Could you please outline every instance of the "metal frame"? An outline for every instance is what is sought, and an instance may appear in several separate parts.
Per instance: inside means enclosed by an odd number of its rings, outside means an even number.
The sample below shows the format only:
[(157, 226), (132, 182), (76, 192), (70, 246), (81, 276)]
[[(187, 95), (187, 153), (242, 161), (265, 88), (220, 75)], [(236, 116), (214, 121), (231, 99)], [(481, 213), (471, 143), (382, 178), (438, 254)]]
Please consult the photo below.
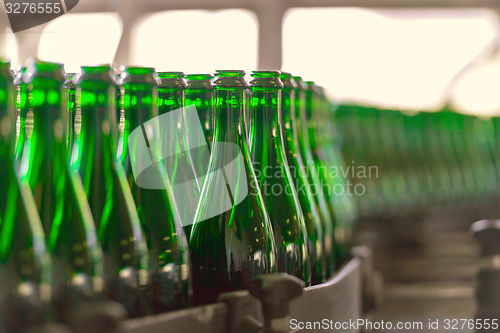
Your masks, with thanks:
[[(239, 324), (249, 316), (262, 323), (264, 319), (260, 302), (246, 291), (241, 291), (227, 294), (231, 301), (226, 303), (218, 303), (211, 305), (178, 311), (161, 315), (137, 319), (127, 320), (121, 324), (117, 333), (163, 333), (167, 327), (171, 332), (214, 332), (241, 333)], [(365, 276), (371, 276), (372, 267), (364, 265), (365, 257), (355, 257), (339, 270), (338, 274), (327, 282), (320, 285), (309, 287), (304, 289), (302, 296), (292, 302), (290, 318), (295, 319), (299, 322), (320, 322), (326, 319), (341, 323), (363, 318), (363, 298), (364, 290), (363, 286)], [(331, 332), (358, 332), (355, 330), (335, 329)]]

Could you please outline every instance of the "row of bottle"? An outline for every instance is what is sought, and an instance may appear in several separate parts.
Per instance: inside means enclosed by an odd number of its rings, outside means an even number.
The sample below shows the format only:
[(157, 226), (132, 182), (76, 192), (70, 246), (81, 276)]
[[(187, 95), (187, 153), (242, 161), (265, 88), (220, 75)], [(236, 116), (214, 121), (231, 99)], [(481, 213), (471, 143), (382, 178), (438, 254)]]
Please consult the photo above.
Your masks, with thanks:
[(307, 285), (322, 283), (335, 273), (336, 265), (348, 252), (352, 223), (355, 211), (352, 198), (347, 195), (336, 195), (330, 190), (345, 180), (330, 175), (326, 168), (343, 163), (333, 136), (333, 114), (323, 91), (313, 83), (276, 71), (254, 71), (250, 83), (245, 82), (243, 71), (219, 71), (214, 75), (187, 75), (177, 72), (156, 73), (153, 68), (127, 67), (118, 75), (108, 66), (83, 67), (79, 75), (64, 74), (62, 65), (32, 60), (11, 79), (8, 63), (2, 63), (0, 70), (0, 175), (0, 332), (18, 332), (26, 325), (50, 321), (68, 322), (72, 311), (85, 301), (113, 300), (123, 304), (130, 318), (215, 302), (221, 292), (245, 289), (249, 278), (272, 272), (285, 272), (303, 279)]
[(360, 214), (367, 216), (398, 215), (440, 207), (473, 206), (498, 194), (500, 182), (500, 139), (498, 122), (500, 118), (482, 118), (470, 115), (464, 115), (447, 108), (437, 112), (404, 112), (351, 105), (340, 105), (335, 113), (338, 126), (343, 138), (343, 157), (352, 165), (353, 171), (348, 173), (352, 182), (366, 188), (366, 195), (357, 197)]

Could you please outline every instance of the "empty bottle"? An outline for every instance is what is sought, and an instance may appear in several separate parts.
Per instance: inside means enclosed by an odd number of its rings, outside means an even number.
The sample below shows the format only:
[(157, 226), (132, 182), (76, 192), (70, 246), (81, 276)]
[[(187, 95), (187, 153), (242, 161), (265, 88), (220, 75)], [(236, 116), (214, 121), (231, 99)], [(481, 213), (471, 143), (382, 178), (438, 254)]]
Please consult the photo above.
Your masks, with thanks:
[(250, 143), (250, 154), (258, 183), (251, 186), (259, 187), (270, 218), (276, 245), (277, 261), (277, 272), (284, 272), (302, 279), (309, 285), (311, 277), (311, 264), (309, 260), (307, 234), (303, 215), (292, 178), (284, 149), (283, 130), (281, 119), (281, 89), (284, 85), (279, 78), (280, 71), (252, 71), (252, 79), (249, 83), (250, 93), (250, 116), (252, 120), (252, 126), (248, 135)]
[(53, 291), (52, 278), (52, 267), (49, 252), (46, 246), (45, 237), (34, 199), (29, 186), (20, 183), (15, 171), (11, 150), (14, 143), (12, 139), (15, 132), (13, 125), (14, 94), (11, 74), (9, 73), (10, 63), (0, 63), (0, 210), (0, 333), (21, 333), (29, 326), (42, 324), (50, 321), (50, 309)]
[(282, 72), (280, 77), (284, 85), (282, 92), (282, 110), (281, 115), (284, 132), (284, 144), (285, 152), (294, 184), (296, 188), (300, 206), (304, 216), (308, 239), (308, 249), (311, 265), (311, 284), (317, 284), (323, 280), (326, 275), (326, 264), (323, 240), (323, 232), (321, 223), (321, 219), (307, 176), (308, 171), (302, 159), (297, 131), (295, 101), (295, 90), (297, 85), (291, 74)]
[(98, 66), (96, 67), (82, 67), (82, 73), (75, 77), (76, 95), (76, 107), (79, 117), (79, 122), (74, 140), (71, 167), (80, 174), (88, 201), (96, 224), (98, 238), (102, 248), (105, 262), (105, 298), (119, 302), (126, 307), (129, 317), (137, 317), (150, 313), (151, 301), (148, 297), (151, 289), (151, 282), (149, 276), (149, 258), (145, 239), (131, 192), (122, 166), (116, 158), (116, 149), (117, 131), (115, 117), (115, 82), (109, 66)]
[(214, 136), (208, 170), (197, 210), (189, 244), (193, 269), (193, 297), (195, 304), (206, 304), (215, 302), (220, 293), (243, 289), (247, 287), (247, 280), (258, 275), (276, 271), (276, 250), (270, 221), (259, 188), (251, 186), (252, 182), (256, 184), (257, 180), (252, 166), (244, 119), (246, 100), (246, 91), (247, 85), (244, 79), (244, 71), (234, 70), (218, 70), (213, 81), (214, 93)]
[[(146, 240), (150, 261), (149, 265), (152, 282), (152, 303), (153, 313), (160, 313), (182, 308), (189, 306), (191, 294), (190, 269), (189, 256), (186, 239), (182, 229), (181, 222), (159, 150), (158, 144), (161, 136), (158, 124), (157, 91), (158, 87), (153, 68), (129, 67), (122, 72), (120, 79), (121, 113), (120, 128), (120, 134), (117, 151), (117, 156), (123, 166)], [(141, 166), (145, 167), (138, 173)]]
[(318, 281), (318, 283), (326, 282), (324, 281), (334, 273), (336, 264), (335, 257), (334, 222), (334, 216), (331, 215), (329, 204), (324, 195), (323, 189), (315, 163), (314, 157), (309, 138), (306, 91), (307, 87), (301, 77), (294, 76), (294, 80), (297, 82), (296, 97), (296, 113), (297, 129), (300, 151), (305, 165), (307, 169), (307, 175), (314, 197), (318, 210), (321, 215), (321, 219), (323, 235), (323, 241), (326, 264), (326, 275), (323, 279)]
[[(191, 153), (198, 157), (198, 151), (205, 151), (208, 155), (208, 149), (197, 113), (192, 109), (185, 109), (185, 90), (187, 86), (182, 72), (159, 72), (158, 77), (158, 104), (160, 139), (160, 150), (167, 175), (173, 190), (174, 197), (183, 227), (192, 225), (196, 208), (199, 200), (202, 184), (196, 173), (196, 167)], [(204, 174), (206, 170), (200, 169)], [(188, 125), (194, 126), (188, 129)]]
[(21, 183), (31, 186), (53, 260), (56, 310), (58, 321), (68, 321), (69, 312), (82, 302), (102, 297), (103, 285), (103, 262), (101, 249), (98, 243), (94, 222), (79, 175), (70, 170), (66, 143), (64, 126), (66, 107), (63, 102), (63, 90), (64, 76), (62, 64), (32, 61), (28, 65), (22, 79), (27, 85), (28, 100), (25, 131), (26, 139), (20, 170)]

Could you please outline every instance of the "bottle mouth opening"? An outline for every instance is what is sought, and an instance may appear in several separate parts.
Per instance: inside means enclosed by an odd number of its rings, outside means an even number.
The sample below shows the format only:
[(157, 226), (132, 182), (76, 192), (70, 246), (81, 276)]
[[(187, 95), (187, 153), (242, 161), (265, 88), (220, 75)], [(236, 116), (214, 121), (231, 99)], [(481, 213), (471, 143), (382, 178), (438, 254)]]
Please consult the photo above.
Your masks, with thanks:
[(285, 72), (281, 72), (280, 78), (286, 88), (297, 88), (297, 84), (293, 77), (290, 73)]
[(242, 77), (245, 75), (245, 71), (243, 70), (216, 70), (215, 76), (222, 77)]
[(252, 72), (251, 76), (255, 78), (277, 78), (280, 76), (281, 72), (279, 71), (252, 71)]
[(213, 79), (213, 75), (209, 74), (188, 74), (184, 76), (186, 80), (194, 81), (211, 80)]
[(128, 74), (129, 75), (151, 75), (155, 73), (155, 69), (150, 67), (125, 67), (124, 69), (123, 67), (123, 72)]
[(108, 73), (111, 69), (112, 68), (108, 65), (100, 65), (96, 66), (82, 66), (81, 68), (83, 73), (90, 74), (95, 74)]
[(11, 66), (10, 62), (4, 61), (0, 57), (0, 70), (3, 70), (8, 69), (10, 71)]
[(64, 68), (63, 64), (59, 63), (51, 62), (46, 62), (40, 61), (34, 58), (27, 59), (26, 67), (26, 71), (22, 75), (22, 81), (25, 83), (30, 84), (34, 77), (56, 78), (54, 79), (58, 80), (64, 80)]
[(49, 73), (62, 72), (64, 67), (62, 63), (48, 62), (41, 61), (34, 59), (29, 59), (27, 63), (27, 68), (26, 72), (29, 71), (35, 72), (39, 74), (45, 73)]
[(167, 78), (184, 78), (185, 74), (182, 72), (158, 72), (157, 74), (158, 78), (162, 78), (160, 79)]

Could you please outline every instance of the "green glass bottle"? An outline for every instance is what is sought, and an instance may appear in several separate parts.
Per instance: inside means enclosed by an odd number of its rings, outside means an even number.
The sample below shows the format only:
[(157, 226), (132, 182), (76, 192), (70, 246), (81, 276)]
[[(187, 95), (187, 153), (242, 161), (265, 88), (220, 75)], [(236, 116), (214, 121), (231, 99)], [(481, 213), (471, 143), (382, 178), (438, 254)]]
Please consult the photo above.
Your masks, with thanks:
[[(176, 207), (172, 192), (155, 139), (159, 130), (156, 121), (158, 116), (157, 99), (158, 88), (154, 68), (129, 67), (124, 69), (120, 77), (121, 105), (120, 137), (118, 142), (117, 155), (123, 166), (146, 240), (150, 261), (149, 265), (153, 289), (153, 313), (160, 313), (189, 306), (191, 294), (190, 267), (187, 243)], [(134, 173), (134, 162), (137, 173), (137, 165), (145, 167), (139, 175)]]
[(220, 293), (243, 289), (247, 287), (248, 278), (276, 271), (276, 250), (270, 221), (259, 188), (250, 186), (257, 183), (251, 161), (244, 119), (246, 100), (246, 82), (244, 78), (244, 71), (232, 70), (218, 70), (213, 81), (214, 93), (214, 136), (208, 170), (197, 210), (189, 244), (193, 269), (193, 297), (195, 304), (206, 304), (215, 302)]
[(311, 264), (309, 260), (307, 234), (304, 218), (291, 174), (284, 148), (283, 130), (281, 116), (281, 91), (283, 84), (279, 78), (280, 71), (253, 71), (252, 78), (249, 82), (250, 94), (250, 116), (253, 120), (249, 135), (250, 151), (252, 162), (258, 183), (252, 185), (260, 188), (265, 205), (269, 215), (276, 245), (277, 261), (277, 271), (294, 275), (305, 281), (307, 286), (311, 283)]
[(321, 182), (319, 178), (319, 174), (316, 169), (314, 157), (309, 139), (308, 129), (307, 106), (306, 91), (307, 87), (301, 77), (293, 76), (298, 86), (295, 90), (296, 111), (297, 133), (302, 160), (307, 169), (307, 176), (315, 200), (314, 200), (321, 217), (323, 236), (324, 252), (326, 264), (326, 275), (322, 280), (318, 280), (317, 283), (325, 282), (327, 278), (331, 276), (335, 270), (336, 264), (335, 254), (334, 217), (331, 213), (329, 206), (329, 202), (325, 198)]
[(323, 241), (323, 233), (321, 223), (321, 219), (307, 176), (307, 170), (302, 159), (298, 138), (296, 121), (295, 98), (295, 90), (297, 85), (291, 74), (282, 72), (280, 78), (284, 85), (282, 92), (282, 105), (281, 120), (284, 130), (284, 146), (285, 152), (293, 182), (297, 191), (300, 206), (304, 216), (308, 239), (308, 249), (311, 265), (311, 283), (316, 284), (323, 280), (326, 275), (326, 264)]
[[(203, 178), (197, 177), (195, 164), (191, 152), (198, 158), (198, 151), (204, 151), (208, 154), (208, 149), (197, 113), (187, 113), (195, 109), (185, 109), (185, 90), (187, 86), (183, 72), (158, 72), (158, 98), (159, 128), (161, 135), (161, 144), (160, 153), (173, 191), (174, 197), (183, 227), (192, 225), (201, 190)], [(206, 168), (200, 168), (199, 172), (206, 173)], [(194, 127), (188, 129), (188, 124)], [(198, 127), (198, 132), (194, 126)]]
[[(67, 108), (66, 134), (66, 141), (69, 153), (69, 157), (71, 157), (72, 148), (74, 140), (74, 129), (76, 117), (77, 116), (75, 99), (76, 97), (76, 90), (75, 85), (73, 82), (73, 78), (77, 75), (74, 73), (65, 73), (65, 81), (63, 86), (66, 90), (65, 96)], [(82, 115), (78, 114), (79, 118)]]
[(12, 139), (16, 132), (13, 126), (14, 92), (9, 63), (0, 62), (0, 213), (0, 332), (7, 333), (21, 333), (29, 326), (42, 324), (50, 321), (50, 311), (52, 292), (52, 267), (49, 253), (45, 243), (45, 237), (34, 199), (29, 187), (20, 183), (15, 171), (11, 152), (14, 143)]
[(323, 88), (319, 86), (313, 85), (316, 100), (311, 113), (311, 126), (314, 130), (309, 134), (315, 137), (310, 141), (315, 143), (313, 153), (325, 168), (319, 168), (320, 179), (324, 179), (330, 183), (328, 190), (326, 197), (330, 196), (330, 206), (334, 207), (335, 219), (335, 251), (337, 259), (340, 263), (347, 259), (350, 255), (351, 240), (352, 234), (352, 225), (354, 221), (355, 209), (353, 202), (353, 196), (357, 193), (364, 193), (353, 186), (349, 180), (345, 179), (343, 171), (347, 170), (346, 166), (338, 150), (338, 145), (335, 125), (332, 121), (332, 110)]
[(116, 158), (117, 127), (114, 120), (115, 112), (115, 82), (109, 66), (98, 66), (94, 67), (82, 67), (82, 73), (75, 77), (74, 86), (76, 90), (76, 108), (80, 118), (74, 141), (71, 168), (80, 173), (86, 194), (94, 219), (105, 262), (105, 294), (107, 299), (117, 301), (126, 307), (129, 317), (137, 317), (150, 313), (151, 302), (148, 298), (151, 287), (149, 276), (149, 261), (148, 252), (134, 201), (122, 166)]
[(93, 219), (79, 175), (70, 170), (66, 144), (64, 123), (66, 106), (63, 102), (63, 68), (61, 64), (33, 61), (27, 68), (22, 80), (27, 84), (28, 104), (27, 119), (33, 119), (32, 123), (25, 125), (26, 139), (20, 170), (21, 181), (31, 186), (46, 236), (50, 251), (53, 257), (56, 313), (59, 321), (66, 321), (70, 311), (83, 301), (101, 297), (103, 288), (103, 261), (101, 249), (98, 243)]

